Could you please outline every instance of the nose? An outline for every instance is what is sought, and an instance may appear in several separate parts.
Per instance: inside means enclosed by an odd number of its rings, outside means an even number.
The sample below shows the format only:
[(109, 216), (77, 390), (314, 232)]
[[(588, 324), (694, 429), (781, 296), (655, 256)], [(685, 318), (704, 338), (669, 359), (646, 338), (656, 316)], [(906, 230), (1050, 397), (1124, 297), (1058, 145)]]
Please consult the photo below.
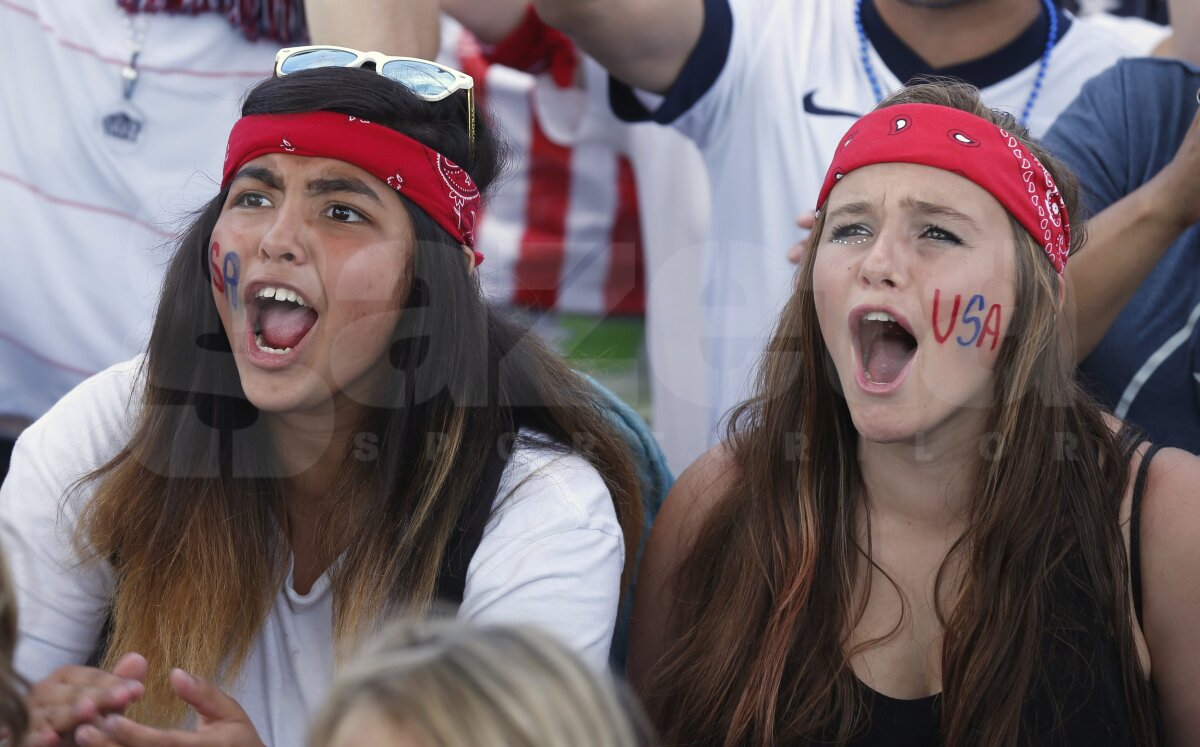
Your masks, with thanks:
[(859, 268), (859, 280), (864, 288), (896, 288), (901, 286), (906, 278), (900, 241), (884, 232), (880, 234), (863, 255)]
[(260, 257), (265, 260), (278, 260), (295, 264), (307, 262), (308, 253), (306, 247), (308, 232), (307, 224), (301, 210), (301, 206), (285, 199), (283, 204), (272, 211), (269, 226), (261, 238), (258, 247)]

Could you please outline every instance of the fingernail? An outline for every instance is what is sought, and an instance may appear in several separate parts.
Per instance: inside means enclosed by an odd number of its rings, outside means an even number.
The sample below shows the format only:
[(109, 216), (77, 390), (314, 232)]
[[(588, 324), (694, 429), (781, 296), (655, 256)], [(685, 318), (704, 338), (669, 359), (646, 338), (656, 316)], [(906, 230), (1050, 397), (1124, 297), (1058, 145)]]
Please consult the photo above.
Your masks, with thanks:
[(99, 732), (95, 727), (88, 725), (84, 725), (75, 730), (75, 740), (82, 745), (86, 745), (94, 743), (99, 738)]
[(111, 733), (119, 727), (121, 717), (116, 714), (111, 714), (107, 716), (103, 720), (105, 730)]
[(185, 679), (188, 683), (193, 685), (197, 683), (197, 679), (192, 675), (186, 671), (180, 668), (177, 668), (173, 671), (179, 672)]

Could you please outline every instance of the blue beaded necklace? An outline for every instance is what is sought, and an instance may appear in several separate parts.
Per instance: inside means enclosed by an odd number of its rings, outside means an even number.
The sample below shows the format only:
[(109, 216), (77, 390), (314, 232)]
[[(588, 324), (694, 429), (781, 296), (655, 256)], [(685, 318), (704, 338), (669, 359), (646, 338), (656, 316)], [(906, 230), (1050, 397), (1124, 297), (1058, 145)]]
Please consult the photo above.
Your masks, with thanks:
[[(1041, 57), (1034, 83), (1019, 120), (1022, 126), (1028, 126), (1028, 118), (1040, 93), (1048, 66), (1051, 53), (1058, 37), (1058, 14), (1052, 0), (1043, 0), (1049, 21), (1049, 30), (1045, 48)], [(883, 100), (884, 94), (869, 56), (869, 43), (861, 18), (863, 0), (855, 0), (855, 23), (859, 39), (860, 57), (864, 69), (872, 88), (877, 103)]]

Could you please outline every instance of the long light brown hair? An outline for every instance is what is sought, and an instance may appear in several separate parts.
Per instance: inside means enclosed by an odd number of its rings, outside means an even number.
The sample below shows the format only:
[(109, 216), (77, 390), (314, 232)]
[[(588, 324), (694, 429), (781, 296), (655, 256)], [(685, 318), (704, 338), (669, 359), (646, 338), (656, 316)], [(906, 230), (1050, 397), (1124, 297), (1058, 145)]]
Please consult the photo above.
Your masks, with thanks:
[(390, 626), (340, 673), (309, 734), (309, 747), (330, 747), (340, 726), (366, 706), (425, 745), (444, 747), (479, 747), (487, 744), (513, 747), (649, 747), (655, 742), (649, 724), (624, 686), (606, 672), (598, 673), (552, 636), (529, 627), (510, 625), (475, 626), (452, 620), (402, 621)]
[[(171, 666), (228, 683), (239, 673), (284, 581), (289, 547), (288, 495), (261, 415), (247, 400), (211, 294), (207, 255), (211, 234), (226, 197), (223, 191), (202, 211), (183, 237), (168, 270), (144, 366), (139, 419), (125, 449), (78, 484), (77, 489), (95, 489), (80, 515), (78, 543), (96, 558), (111, 562), (116, 582), (103, 664), (110, 665), (128, 650), (143, 653), (151, 663), (145, 696), (130, 709), (131, 716), (155, 724), (177, 724), (186, 710), (165, 679)], [(341, 467), (319, 516), (321, 564), (332, 567), (335, 642), (342, 657), (385, 616), (399, 609), (419, 612), (432, 602), (446, 550), (456, 523), (491, 454), (512, 446), (512, 433), (562, 452), (576, 451), (600, 471), (612, 496), (627, 545), (627, 578), (643, 528), (640, 491), (627, 448), (590, 386), (541, 343), (489, 309), (463, 261), (461, 248), (425, 214), (400, 197), (413, 222), (416, 244), (406, 302), (387, 356), (394, 370), (341, 456)], [(328, 110), (353, 115), (393, 128), (464, 164), (482, 191), (493, 181), (500, 161), (497, 143), (481, 121), (472, 151), (461, 101), (425, 102), (392, 81), (371, 71), (329, 67), (264, 81), (248, 94), (242, 115)]]
[[(806, 740), (843, 744), (865, 730), (869, 715), (849, 661), (848, 638), (864, 611), (871, 553), (856, 540), (866, 513), (856, 448), (859, 440), (819, 328), (813, 294), (813, 269), (824, 221), (820, 218), (809, 239), (798, 281), (761, 363), (755, 396), (731, 415), (726, 438), (739, 477), (707, 517), (672, 580), (671, 647), (651, 672), (646, 691), (648, 709), (667, 744), (774, 745)], [(1128, 570), (1119, 514), (1130, 459), (1098, 408), (1074, 383), (1058, 301), (1061, 279), (1028, 234), (1013, 220), (1017, 257), (1017, 305), (996, 366), (995, 398), (984, 433), (993, 434), (996, 455), (975, 465), (969, 523), (938, 571), (936, 599), (951, 599), (936, 610), (943, 625), (941, 737), (947, 746), (1012, 745), (1022, 740), (1022, 709), (1035, 687), (1046, 684), (1042, 644), (1046, 624), (1095, 627), (1115, 646), (1134, 735), (1142, 745), (1155, 742), (1151, 700), (1136, 652), (1128, 593)], [(970, 85), (926, 83), (900, 91), (879, 105), (930, 103), (962, 109), (994, 122), (1020, 137), (1053, 173), (1072, 216), (1079, 213), (1075, 180), (1009, 116), (986, 108)], [(1065, 581), (1088, 602), (1080, 610), (1053, 603), (1055, 583)], [(1077, 458), (1064, 458), (1064, 443), (1078, 445)], [(1077, 249), (1084, 231), (1073, 231)]]

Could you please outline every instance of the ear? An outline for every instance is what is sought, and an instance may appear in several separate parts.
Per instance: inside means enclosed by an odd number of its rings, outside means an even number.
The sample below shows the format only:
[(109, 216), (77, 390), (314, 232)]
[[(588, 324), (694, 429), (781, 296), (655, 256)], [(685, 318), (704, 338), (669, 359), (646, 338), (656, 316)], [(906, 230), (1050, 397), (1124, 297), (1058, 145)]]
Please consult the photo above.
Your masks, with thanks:
[(1060, 315), (1064, 309), (1068, 283), (1068, 276), (1065, 270), (1058, 277), (1058, 310)]
[(466, 256), (468, 272), (470, 274), (475, 273), (478, 264), (476, 252), (463, 243), (460, 247)]

